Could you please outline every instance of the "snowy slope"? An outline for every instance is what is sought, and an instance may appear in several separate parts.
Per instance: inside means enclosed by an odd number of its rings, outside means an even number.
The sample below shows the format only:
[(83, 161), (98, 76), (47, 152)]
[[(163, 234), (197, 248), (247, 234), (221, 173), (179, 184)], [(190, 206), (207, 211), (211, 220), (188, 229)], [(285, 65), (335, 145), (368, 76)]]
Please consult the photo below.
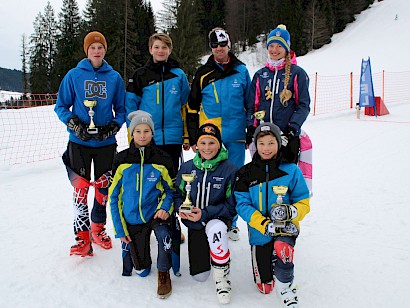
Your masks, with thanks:
[[(410, 300), (408, 290), (410, 267), (410, 250), (406, 233), (410, 226), (408, 219), (410, 212), (407, 200), (410, 166), (406, 153), (410, 153), (410, 144), (407, 137), (410, 133), (410, 104), (401, 102), (388, 106), (391, 115), (376, 118), (363, 116), (358, 121), (354, 111), (309, 118), (304, 127), (311, 137), (314, 145), (314, 196), (311, 202), (311, 213), (301, 222), (301, 234), (297, 242), (295, 253), (295, 272), (301, 306), (305, 308), (334, 307), (405, 307)], [(212, 279), (204, 283), (195, 282), (189, 277), (187, 261), (187, 244), (182, 245), (182, 278), (172, 276), (173, 294), (165, 301), (156, 298), (156, 269), (147, 277), (122, 277), (121, 250), (119, 241), (115, 239), (113, 249), (106, 251), (96, 247), (94, 257), (84, 259), (68, 256), (69, 248), (73, 243), (71, 195), (72, 191), (60, 158), (50, 161), (25, 165), (18, 165), (0, 169), (0, 201), (3, 211), (0, 220), (3, 252), (0, 257), (0, 307), (198, 307), (218, 307)], [(230, 242), (232, 261), (231, 279), (233, 288), (231, 307), (281, 307), (275, 294), (263, 295), (258, 292), (253, 283), (249, 248), (244, 221), (240, 220), (241, 238), (239, 242)], [(399, 10), (399, 21), (409, 19), (410, 5), (407, 0), (386, 0), (374, 5), (370, 11), (363, 14), (339, 36), (347, 39), (335, 41), (325, 48), (303, 58), (306, 65), (314, 62), (316, 70), (326, 70), (334, 64), (334, 72), (343, 73), (336, 60), (331, 62), (313, 60), (318, 52), (323, 53), (321, 59), (331, 54), (340, 61), (357, 33), (370, 45), (378, 44), (369, 33), (362, 32), (374, 18), (379, 19), (378, 11), (390, 16)], [(380, 53), (372, 57), (372, 64), (376, 59), (385, 67), (393, 66), (399, 57)], [(409, 48), (406, 30), (390, 36)], [(253, 55), (243, 55), (244, 62), (248, 64), (252, 75), (260, 64), (250, 65)], [(155, 269), (156, 244), (152, 236), (153, 265)], [(384, 21), (386, 29), (394, 26), (394, 17)], [(353, 63), (359, 67), (362, 53), (353, 49), (358, 60)], [(108, 220), (108, 233), (112, 235), (112, 223)], [(192, 157), (191, 151), (185, 156)], [(389, 47), (385, 43), (378, 46)]]

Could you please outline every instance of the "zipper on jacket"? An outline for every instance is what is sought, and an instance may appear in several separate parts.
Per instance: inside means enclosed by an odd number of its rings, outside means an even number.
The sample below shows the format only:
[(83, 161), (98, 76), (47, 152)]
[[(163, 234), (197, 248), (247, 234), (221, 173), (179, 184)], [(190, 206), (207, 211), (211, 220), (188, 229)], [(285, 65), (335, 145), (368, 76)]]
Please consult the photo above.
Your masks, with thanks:
[(196, 206), (199, 207), (200, 207), (200, 202), (199, 204), (200, 200), (200, 183), (198, 180), (197, 184), (197, 188), (196, 201)]
[(140, 215), (143, 222), (146, 223), (146, 222), (143, 215), (142, 208), (142, 190), (143, 184), (142, 186), (143, 180), (143, 173), (144, 155), (144, 148), (140, 148), (139, 150), (141, 158), (141, 166), (139, 184), (139, 205), (138, 203), (139, 211)]
[(275, 67), (275, 72), (274, 77), (272, 82), (272, 86), (271, 91), (272, 95), (270, 107), (270, 122), (273, 123), (274, 123), (273, 118), (273, 108), (274, 104), (275, 90), (275, 86), (277, 78), (278, 71)]
[(164, 127), (165, 121), (165, 91), (164, 78), (164, 74), (165, 66), (163, 66), (161, 73), (162, 92), (162, 98), (161, 96), (162, 102), (162, 127), (163, 145), (167, 144), (165, 142), (165, 131)]
[(265, 201), (266, 211), (266, 217), (268, 217), (270, 216), (268, 211), (269, 205), (269, 197), (268, 199), (269, 193), (269, 189), (268, 185), (269, 181), (269, 165), (270, 164), (266, 163), (266, 169), (265, 167), (266, 174), (265, 172), (266, 189), (266, 197)]
[(215, 84), (215, 82), (212, 82), (213, 87), (214, 91), (214, 94), (216, 103), (217, 103), (221, 102), (219, 100), (219, 98)]
[(201, 209), (203, 209), (208, 205), (205, 202), (206, 183), (207, 171), (205, 168), (205, 172), (203, 178), (202, 184), (201, 201)]
[(259, 211), (262, 212), (263, 210), (263, 195), (262, 191), (263, 185), (261, 182), (259, 185), (259, 203), (258, 201), (259, 207)]

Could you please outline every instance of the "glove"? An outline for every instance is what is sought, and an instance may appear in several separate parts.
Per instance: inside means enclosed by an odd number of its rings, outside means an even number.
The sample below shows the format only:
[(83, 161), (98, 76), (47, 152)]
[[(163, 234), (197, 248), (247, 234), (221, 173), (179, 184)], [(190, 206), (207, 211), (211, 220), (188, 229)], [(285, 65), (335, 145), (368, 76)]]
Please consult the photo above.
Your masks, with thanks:
[(109, 137), (116, 134), (119, 130), (120, 128), (118, 124), (116, 122), (112, 121), (107, 125), (103, 126), (99, 129), (99, 133), (95, 136), (97, 140), (101, 140), (99, 141), (105, 140)]
[(77, 115), (76, 115), (69, 119), (69, 120), (67, 124), (67, 127), (74, 132), (79, 139), (83, 141), (87, 141), (91, 139), (92, 137), (87, 131), (87, 125), (83, 122), (80, 121)]
[(255, 132), (256, 128), (253, 126), (249, 126), (247, 127), (246, 140), (246, 145), (248, 145), (252, 143), (253, 141), (253, 136)]
[(263, 235), (269, 236), (273, 236), (271, 237), (275, 236), (276, 232), (275, 231), (275, 227), (273, 222), (269, 222), (271, 223), (268, 223), (265, 230), (265, 234)]
[(289, 205), (277, 205), (272, 208), (270, 213), (271, 215), (271, 220), (274, 221), (288, 221), (293, 219), (297, 217), (298, 213), (297, 209), (295, 206)]
[(281, 146), (286, 147), (288, 143), (289, 139), (288, 141), (288, 137), (283, 133), (285, 132), (281, 132)]
[(290, 126), (289, 125), (284, 129), (283, 134), (289, 139), (290, 139), (296, 136), (296, 130)]

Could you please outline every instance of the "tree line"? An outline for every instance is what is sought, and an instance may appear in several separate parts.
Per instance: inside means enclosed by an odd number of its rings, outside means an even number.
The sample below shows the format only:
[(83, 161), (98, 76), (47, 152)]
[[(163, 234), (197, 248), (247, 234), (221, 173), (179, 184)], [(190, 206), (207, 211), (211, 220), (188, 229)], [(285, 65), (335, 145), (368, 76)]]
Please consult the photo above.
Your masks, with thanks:
[(149, 57), (148, 38), (157, 31), (169, 34), (173, 40), (174, 49), (171, 56), (180, 62), (181, 66), (191, 81), (202, 56), (209, 52), (207, 35), (212, 28), (222, 26), (230, 33), (235, 53), (245, 50), (264, 38), (277, 24), (284, 23), (291, 34), (292, 48), (298, 55), (303, 55), (330, 42), (332, 35), (342, 31), (348, 23), (354, 21), (354, 16), (372, 4), (374, 0), (263, 0), (256, 1), (236, 0), (162, 0), (163, 8), (155, 17), (150, 1), (142, 0), (88, 0), (84, 10), (81, 14), (76, 0), (63, 0), (61, 11), (57, 16), (49, 1), (43, 12), (39, 12), (34, 21), (34, 32), (28, 37), (22, 35), (22, 64), (24, 93), (56, 93), (63, 76), (84, 57), (83, 38), (90, 31), (99, 31), (107, 38), (108, 50), (105, 58), (109, 64), (123, 76), (125, 83), (137, 68), (143, 66)]

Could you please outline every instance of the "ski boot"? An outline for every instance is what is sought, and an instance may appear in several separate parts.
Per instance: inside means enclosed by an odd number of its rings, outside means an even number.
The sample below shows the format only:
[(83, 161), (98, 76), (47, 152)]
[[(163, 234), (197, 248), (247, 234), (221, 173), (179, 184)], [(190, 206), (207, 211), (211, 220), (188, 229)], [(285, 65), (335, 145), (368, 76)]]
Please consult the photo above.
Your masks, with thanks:
[(106, 232), (106, 231), (105, 227), (103, 223), (97, 223), (91, 222), (91, 241), (105, 249), (110, 249), (112, 248), (112, 244), (111, 239)]
[(297, 287), (293, 285), (293, 282), (284, 283), (277, 280), (276, 283), (276, 291), (282, 302), (284, 306), (284, 307), (293, 308), (297, 308), (298, 306), (298, 299), (296, 294), (297, 288)]
[(227, 265), (220, 266), (216, 265), (213, 265), (213, 276), (216, 286), (217, 297), (220, 304), (227, 304), (230, 302), (231, 294), (231, 284), (229, 280), (228, 281), (228, 276), (230, 271), (230, 267), (228, 263)]
[(82, 257), (91, 256), (93, 256), (93, 251), (92, 246), (90, 240), (90, 234), (88, 230), (86, 231), (79, 231), (77, 234), (75, 239), (77, 242), (75, 245), (71, 246), (70, 252), (70, 256), (73, 255), (78, 255)]

